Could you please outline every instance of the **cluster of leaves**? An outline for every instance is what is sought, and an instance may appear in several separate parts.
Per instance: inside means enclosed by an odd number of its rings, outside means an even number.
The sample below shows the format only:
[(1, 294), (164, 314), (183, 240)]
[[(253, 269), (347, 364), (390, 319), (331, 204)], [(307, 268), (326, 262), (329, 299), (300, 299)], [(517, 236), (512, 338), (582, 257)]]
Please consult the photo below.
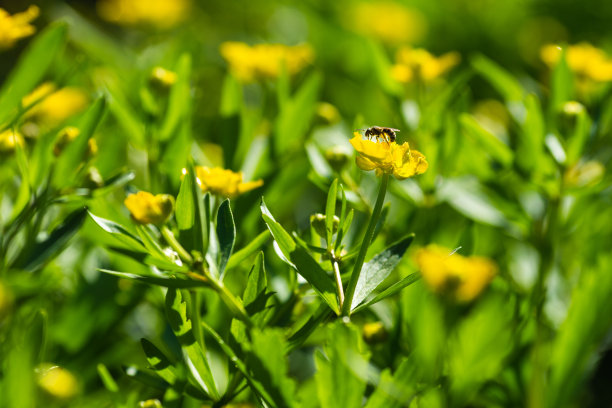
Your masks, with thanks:
[[(73, 10), (59, 5), (54, 11), (70, 19), (52, 24), (33, 38), (0, 88), (0, 131), (31, 126), (22, 100), (44, 80), (90, 89), (94, 98), (84, 111), (40, 132), (0, 160), (0, 405), (17, 407), (112, 404), (127, 407), (155, 398), (168, 407), (248, 403), (274, 407), (513, 406), (560, 406), (607, 403), (592, 379), (598, 357), (608, 350), (612, 258), (605, 249), (610, 239), (610, 127), (612, 123), (612, 100), (607, 82), (585, 100), (563, 54), (545, 84), (511, 73), (483, 55), (473, 55), (445, 81), (402, 88), (389, 76), (389, 49), (324, 21), (322, 10), (302, 11), (321, 28), (313, 37), (319, 70), (312, 68), (292, 77), (281, 69), (278, 78), (245, 85), (220, 66), (219, 102), (202, 92), (203, 60), (187, 31), (136, 52), (121, 46)], [(348, 136), (374, 119), (396, 128), (428, 158), (429, 170), (417, 179), (390, 182), (386, 204), (374, 205), (377, 178), (354, 167)], [(501, 272), (484, 294), (467, 305), (434, 295), (422, 281), (410, 254), (414, 247), (433, 243), (491, 257)], [(247, 179), (263, 178), (264, 187), (230, 201), (201, 191), (194, 164), (240, 169)], [(122, 199), (139, 189), (176, 196), (175, 214), (165, 225), (140, 225), (131, 221)], [(353, 112), (356, 91), (340, 77), (363, 80), (362, 72), (336, 71), (326, 41), (341, 35), (351, 55), (364, 51), (369, 82), (364, 84), (362, 112)], [(47, 361), (64, 367), (76, 376), (81, 388), (61, 397), (39, 385)], [(493, 95), (505, 118), (492, 127), (478, 110), (475, 88)], [(58, 131), (69, 124), (81, 131), (59, 156), (52, 153)], [(177, 80), (165, 85), (151, 81), (150, 71), (159, 64), (173, 70)], [(322, 100), (333, 101), (348, 120), (318, 114)], [(92, 136), (100, 142), (98, 157), (83, 159)], [(374, 87), (385, 102), (374, 104), (367, 90)], [(381, 214), (370, 226), (371, 214)]]

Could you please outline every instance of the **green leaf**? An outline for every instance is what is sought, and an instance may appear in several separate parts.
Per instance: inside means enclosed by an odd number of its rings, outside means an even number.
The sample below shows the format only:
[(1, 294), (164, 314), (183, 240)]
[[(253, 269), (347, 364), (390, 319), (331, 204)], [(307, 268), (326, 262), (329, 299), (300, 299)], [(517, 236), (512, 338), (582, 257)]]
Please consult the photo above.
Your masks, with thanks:
[(127, 246), (130, 250), (138, 252), (147, 252), (145, 247), (141, 239), (130, 232), (124, 226), (109, 220), (96, 216), (89, 211), (89, 215), (95, 223), (105, 231), (113, 235), (118, 240)]
[(327, 201), (326, 206), (326, 217), (325, 221), (327, 246), (330, 248), (332, 247), (332, 238), (334, 231), (334, 220), (336, 208), (337, 191), (338, 179), (334, 179), (328, 191)]
[(187, 318), (187, 305), (182, 299), (181, 293), (177, 289), (169, 288), (166, 295), (166, 313), (168, 321), (181, 346), (182, 354), (184, 361), (188, 368), (191, 379), (199, 386), (201, 390), (209, 395), (215, 401), (219, 399), (219, 396), (209, 364), (204, 350), (202, 349), (203, 345), (197, 342), (193, 330), (191, 320)]
[(152, 256), (163, 261), (169, 261), (170, 259), (164, 252), (157, 240), (152, 236), (152, 232), (149, 228), (149, 226), (139, 224), (136, 227), (139, 235), (145, 247)]
[(418, 378), (415, 374), (414, 360), (404, 359), (392, 375), (389, 370), (383, 371), (379, 382), (364, 408), (400, 408), (410, 406), (412, 400), (417, 396), (417, 388)]
[(339, 314), (339, 308), (336, 296), (335, 283), (332, 279), (310, 255), (305, 249), (297, 245), (288, 232), (275, 220), (270, 212), (267, 208), (262, 197), (261, 206), (262, 216), (280, 249), (287, 263), (296, 269), (299, 274), (308, 282), (309, 282), (315, 291), (331, 308), (335, 313)]
[(332, 315), (329, 309), (325, 303), (321, 303), (304, 324), (289, 337), (288, 342), (288, 350), (291, 351), (297, 348), (306, 341), (309, 336), (318, 328), (320, 328), (323, 322)]
[(544, 146), (545, 131), (546, 131), (544, 119), (540, 102), (534, 94), (528, 94), (525, 100), (526, 115), (525, 120), (521, 127), (519, 134), (516, 156), (517, 164), (525, 171), (530, 173), (538, 170)]
[(110, 373), (105, 365), (100, 362), (97, 366), (97, 370), (100, 378), (104, 386), (109, 392), (114, 393), (119, 392), (119, 388), (116, 382)]
[(76, 139), (67, 146), (58, 159), (53, 176), (53, 183), (58, 189), (66, 186), (68, 180), (74, 180), (74, 176), (75, 170), (79, 168), (85, 160), (88, 146), (88, 141), (93, 135), (105, 112), (105, 100), (102, 98), (97, 98), (79, 120), (76, 125), (80, 132)]
[(505, 298), (498, 296), (485, 299), (464, 319), (460, 323), (455, 334), (451, 338), (448, 346), (449, 366), (451, 383), (450, 388), (454, 403), (458, 406), (468, 406), (483, 383), (497, 377), (502, 369), (504, 360), (512, 349), (514, 328), (511, 319), (512, 307)]
[(257, 377), (253, 376), (244, 361), (239, 357), (237, 352), (225, 342), (221, 336), (202, 320), (201, 324), (204, 329), (217, 343), (223, 352), (227, 355), (230, 360), (243, 375), (251, 387), (254, 393), (260, 398), (265, 401), (268, 405), (273, 407), (277, 405), (271, 395), (267, 391)]
[[(204, 197), (201, 189), (196, 179), (195, 167), (192, 162), (188, 168), (188, 172), (185, 176), (181, 189), (184, 195), (181, 199), (181, 206), (190, 206), (184, 202), (190, 200), (193, 204), (194, 215), (193, 224), (189, 227), (180, 231), (180, 243), (189, 251), (194, 250), (199, 251), (202, 255), (206, 254), (208, 248), (209, 234), (209, 217), (204, 204)], [(181, 222), (185, 227), (191, 223), (186, 216)], [(185, 181), (186, 178), (190, 178), (190, 181)], [(186, 190), (188, 185), (191, 190)], [(185, 210), (189, 213), (190, 209)]]
[(154, 388), (163, 390), (167, 388), (169, 384), (159, 377), (153, 373), (149, 371), (141, 369), (135, 366), (124, 366), (123, 369), (126, 375), (146, 385)]
[(41, 242), (37, 242), (25, 250), (15, 262), (13, 267), (30, 271), (36, 270), (42, 267), (48, 262), (58, 255), (81, 227), (87, 216), (87, 209), (80, 209), (73, 212), (66, 217), (61, 224), (52, 231), (46, 239)]
[(261, 383), (265, 388), (275, 402), (274, 406), (283, 407), (292, 407), (296, 388), (296, 384), (288, 375), (288, 361), (286, 355), (286, 344), (283, 333), (281, 329), (268, 329), (262, 330), (256, 329), (251, 332), (252, 338), (251, 349), (247, 354), (245, 361), (251, 372), (253, 377), (260, 379)]
[(390, 275), (402, 258), (405, 252), (412, 242), (414, 238), (414, 234), (410, 234), (396, 243), (390, 246), (372, 258), (370, 261), (363, 265), (356, 287), (355, 292), (351, 306), (351, 310), (355, 309), (369, 295)]
[(356, 313), (372, 305), (381, 301), (386, 298), (394, 295), (398, 293), (403, 289), (408, 286), (416, 282), (420, 277), (420, 273), (414, 273), (407, 276), (371, 298), (372, 299), (366, 299), (365, 302), (355, 308), (353, 312)]
[(322, 80), (318, 73), (314, 73), (307, 78), (292, 98), (280, 107), (280, 111), (275, 124), (274, 141), (277, 153), (282, 154), (302, 141), (309, 127), (315, 112), (316, 104)]
[(179, 59), (175, 71), (177, 75), (177, 79), (170, 91), (167, 112), (160, 130), (160, 138), (162, 141), (167, 140), (173, 135), (181, 121), (186, 119), (186, 115), (190, 112), (189, 106), (191, 99), (189, 84), (191, 69), (191, 56), (185, 52)]
[(490, 83), (502, 96), (506, 102), (514, 102), (523, 100), (523, 88), (513, 75), (491, 60), (482, 55), (476, 55), (470, 59), (470, 62), (475, 71), (481, 75), (490, 82)]
[(37, 36), (33, 40), (21, 56), (15, 67), (9, 76), (3, 82), (3, 86), (0, 92), (0, 126), (5, 124), (15, 108), (19, 107), (22, 98), (32, 91), (43, 77), (57, 56), (61, 54), (67, 38), (67, 25), (64, 23), (55, 23), (50, 25)]
[(226, 266), (226, 271), (234, 268), (239, 265), (250, 256), (260, 249), (265, 243), (267, 243), (270, 237), (270, 232), (267, 228), (265, 231), (261, 232), (258, 236), (251, 240), (247, 246), (236, 252), (230, 257)]
[(482, 148), (486, 153), (506, 167), (511, 165), (514, 155), (511, 149), (499, 139), (488, 131), (483, 128), (474, 117), (468, 114), (461, 114), (459, 118), (461, 124), (464, 131), (472, 137)]
[(220, 249), (219, 269), (220, 279), (222, 280), (226, 266), (233, 250), (236, 236), (236, 230), (232, 213), (229, 199), (225, 199), (219, 207), (217, 215), (217, 224), (216, 228)]
[(182, 180), (178, 196), (177, 195), (175, 216), (179, 230), (188, 230), (192, 228), (195, 222), (195, 208), (194, 197), (192, 193), (192, 178), (186, 175)]
[(573, 290), (570, 304), (566, 319), (562, 324), (552, 346), (549, 387), (544, 394), (547, 398), (549, 408), (572, 405), (576, 401), (575, 397), (583, 392), (587, 380), (595, 367), (593, 363), (603, 349), (607, 348), (606, 336), (612, 326), (612, 316), (609, 312), (612, 308), (612, 276), (610, 272), (612, 265), (612, 258), (607, 254), (600, 258), (596, 266), (584, 270), (581, 281)]
[(315, 361), (317, 369), (315, 376), (320, 406), (324, 408), (334, 408), (338, 407), (349, 408), (361, 408), (366, 385), (366, 379), (369, 356), (361, 351), (360, 345), (361, 337), (358, 331), (352, 326), (347, 325), (341, 322), (337, 322), (328, 331), (328, 341), (325, 348), (327, 359), (318, 349), (315, 353)]
[(560, 57), (552, 72), (551, 78), (550, 101), (550, 111), (551, 117), (555, 116), (557, 112), (561, 109), (564, 103), (573, 99), (574, 89), (574, 76), (567, 62), (567, 48), (563, 47)]
[(150, 367), (152, 369), (165, 381), (172, 385), (177, 381), (176, 371), (171, 362), (155, 345), (146, 339), (142, 338), (141, 341), (141, 345), (146, 356)]
[(180, 275), (146, 275), (129, 273), (116, 271), (105, 269), (97, 269), (101, 272), (116, 276), (120, 278), (138, 281), (144, 283), (156, 286), (179, 289), (184, 289), (208, 286), (208, 283), (202, 280), (179, 278)]
[(585, 107), (583, 107), (580, 111), (576, 113), (575, 117), (573, 118), (574, 122), (573, 132), (569, 136), (569, 140), (567, 141), (566, 156), (567, 154), (566, 162), (569, 166), (579, 161), (590, 136), (592, 121)]

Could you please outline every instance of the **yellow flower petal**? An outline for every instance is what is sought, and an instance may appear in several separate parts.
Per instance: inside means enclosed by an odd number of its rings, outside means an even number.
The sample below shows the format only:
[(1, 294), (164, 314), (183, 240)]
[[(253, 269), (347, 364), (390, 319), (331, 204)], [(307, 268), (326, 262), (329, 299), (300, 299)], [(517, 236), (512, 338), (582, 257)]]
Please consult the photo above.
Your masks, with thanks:
[(428, 164), (423, 154), (415, 150), (410, 150), (408, 143), (399, 144), (382, 140), (377, 141), (364, 139), (360, 134), (356, 132), (354, 137), (349, 141), (360, 155), (356, 159), (356, 163), (359, 168), (366, 171), (375, 170), (377, 177), (383, 173), (392, 174), (399, 180), (423, 173), (427, 170)]
[(8, 14), (4, 9), (0, 8), (0, 50), (3, 49), (12, 47), (19, 39), (27, 37), (31, 35), (35, 32), (35, 27), (29, 23), (37, 17), (38, 17), (40, 9), (37, 6), (31, 5), (26, 11), (12, 15)]
[(164, 194), (154, 195), (148, 192), (140, 191), (138, 193), (130, 195), (125, 199), (124, 203), (130, 212), (134, 221), (141, 224), (160, 224), (166, 221), (170, 216), (174, 209), (174, 197)]
[(497, 273), (497, 266), (489, 259), (475, 256), (471, 257), (464, 257), (456, 253), (452, 254), (450, 249), (445, 248), (434, 245), (430, 245), (417, 251), (415, 258), (425, 282), (434, 292), (445, 295), (458, 302), (468, 302), (473, 300), (482, 292)]
[(263, 180), (259, 180), (243, 183), (243, 176), (242, 172), (236, 173), (230, 170), (218, 167), (212, 168), (201, 166), (196, 166), (196, 176), (201, 189), (205, 192), (209, 192), (216, 195), (227, 198), (234, 198), (246, 192), (259, 187), (263, 184)]

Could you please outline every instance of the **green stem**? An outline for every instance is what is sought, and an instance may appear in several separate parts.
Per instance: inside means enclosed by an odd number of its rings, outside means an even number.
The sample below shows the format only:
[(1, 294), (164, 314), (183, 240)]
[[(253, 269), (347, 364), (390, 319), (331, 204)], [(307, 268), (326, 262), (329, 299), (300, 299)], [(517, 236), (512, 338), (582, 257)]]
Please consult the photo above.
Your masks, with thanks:
[(235, 297), (222, 283), (211, 277), (210, 276), (209, 281), (210, 285), (220, 296), (223, 301), (226, 305), (231, 311), (235, 317), (244, 322), (248, 327), (252, 327), (253, 323), (245, 309), (240, 300)]
[(339, 268), (338, 260), (336, 259), (335, 254), (333, 249), (331, 249), (330, 254), (334, 271), (334, 275), (336, 282), (338, 295), (338, 299), (341, 310), (344, 303), (344, 291), (342, 283), (341, 274)]
[(342, 315), (349, 316), (351, 309), (351, 305), (354, 295), (357, 283), (360, 275), (367, 251), (372, 239), (376, 225), (380, 217), (389, 179), (389, 174), (384, 173), (382, 177), (381, 183), (374, 209), (367, 228), (362, 244), (351, 275), (347, 289), (346, 289), (344, 302), (342, 308)]
[(162, 234), (167, 243), (175, 250), (181, 259), (189, 264), (193, 262), (191, 255), (187, 252), (177, 240), (173, 233), (170, 231), (168, 227), (164, 225), (161, 229)]

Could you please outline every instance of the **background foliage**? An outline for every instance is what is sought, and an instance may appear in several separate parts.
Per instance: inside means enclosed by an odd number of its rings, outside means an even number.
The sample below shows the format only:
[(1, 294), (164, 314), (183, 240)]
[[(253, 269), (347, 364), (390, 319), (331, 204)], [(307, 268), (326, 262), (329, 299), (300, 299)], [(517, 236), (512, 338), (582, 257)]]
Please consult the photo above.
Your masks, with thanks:
[[(24, 141), (0, 152), (0, 405), (10, 407), (59, 406), (191, 406), (234, 404), (314, 407), (607, 406), (612, 403), (609, 385), (612, 274), (611, 181), (610, 176), (612, 109), (609, 79), (596, 80), (578, 69), (575, 60), (610, 73), (608, 62), (573, 56), (570, 45), (588, 42), (603, 50), (610, 50), (612, 5), (598, 1), (405, 1), (396, 3), (355, 1), (192, 1), (188, 12), (173, 21), (172, 10), (134, 20), (135, 12), (106, 16), (101, 1), (40, 1), (35, 34), (0, 52), (0, 131), (18, 130)], [(367, 279), (357, 284), (357, 304), (349, 323), (341, 318), (327, 245), (344, 254), (340, 266), (346, 284), (375, 202), (380, 178), (357, 169), (349, 140), (354, 130), (375, 124), (401, 129), (397, 136), (428, 157), (428, 172), (405, 181), (391, 180), (381, 218), (366, 256)], [(494, 260), (499, 273), (474, 301), (459, 304), (418, 279), (417, 251), (431, 243)], [(246, 83), (222, 55), (221, 44), (228, 41), (311, 45), (313, 58), (294, 73), (266, 58), (275, 73)], [(140, 190), (176, 197), (176, 212), (167, 225), (192, 258), (181, 267), (163, 251), (172, 241), (162, 228), (135, 224), (123, 203), (126, 196)], [(458, 51), (461, 63), (430, 81), (396, 82), (391, 71), (402, 46), (424, 47), (435, 55)], [(226, 201), (197, 189), (194, 164), (243, 171), (245, 181), (263, 179), (263, 186)], [(562, 44), (563, 52), (548, 66), (541, 58), (543, 45)], [(75, 139), (58, 147), (58, 135), (68, 125), (80, 129)], [(22, 1), (1, 1), (0, 6), (12, 14), (28, 8)], [(310, 220), (314, 213), (323, 213), (323, 233), (317, 233)], [(42, 83), (54, 83), (53, 89), (23, 100)], [(152, 75), (159, 66), (177, 75), (171, 80)], [(209, 273), (215, 278), (205, 283), (186, 272)], [(131, 2), (107, 1), (111, 11)], [(340, 229), (334, 230), (333, 213), (339, 217)]]

